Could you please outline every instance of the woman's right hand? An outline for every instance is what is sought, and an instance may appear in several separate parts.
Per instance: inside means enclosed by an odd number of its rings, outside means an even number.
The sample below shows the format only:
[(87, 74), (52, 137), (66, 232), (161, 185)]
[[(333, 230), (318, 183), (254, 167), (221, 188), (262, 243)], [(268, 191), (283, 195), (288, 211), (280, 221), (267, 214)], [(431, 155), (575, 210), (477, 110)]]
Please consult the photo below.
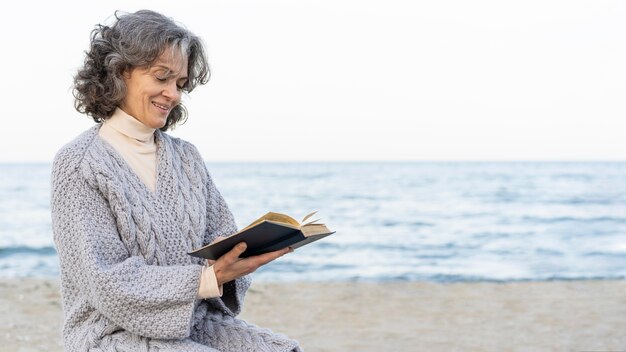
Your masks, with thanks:
[(244, 252), (247, 247), (246, 242), (241, 242), (228, 252), (212, 263), (213, 268), (216, 276), (218, 285), (221, 285), (253, 272), (262, 266), (286, 254), (294, 250), (288, 247), (280, 250), (246, 258), (238, 258)]

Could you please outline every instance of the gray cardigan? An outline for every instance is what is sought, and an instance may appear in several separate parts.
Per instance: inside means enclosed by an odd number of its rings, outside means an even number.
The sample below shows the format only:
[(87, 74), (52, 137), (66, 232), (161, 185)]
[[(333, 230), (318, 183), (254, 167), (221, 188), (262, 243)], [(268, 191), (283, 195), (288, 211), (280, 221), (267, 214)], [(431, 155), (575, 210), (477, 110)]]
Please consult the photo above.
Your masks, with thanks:
[(237, 230), (231, 213), (213, 182), (196, 148), (188, 142), (172, 137), (157, 130), (155, 134), (157, 146), (157, 186), (154, 194), (143, 184), (117, 152), (98, 136), (99, 124), (83, 133), (59, 151), (53, 163), (51, 204), (54, 238), (60, 261), (62, 299), (64, 316), (63, 337), (66, 350), (75, 351), (276, 351), (300, 350), (296, 341), (237, 319), (250, 280), (247, 276), (225, 284), (223, 297), (201, 300), (196, 299), (202, 265), (201, 260), (185, 254), (218, 236), (225, 236)]

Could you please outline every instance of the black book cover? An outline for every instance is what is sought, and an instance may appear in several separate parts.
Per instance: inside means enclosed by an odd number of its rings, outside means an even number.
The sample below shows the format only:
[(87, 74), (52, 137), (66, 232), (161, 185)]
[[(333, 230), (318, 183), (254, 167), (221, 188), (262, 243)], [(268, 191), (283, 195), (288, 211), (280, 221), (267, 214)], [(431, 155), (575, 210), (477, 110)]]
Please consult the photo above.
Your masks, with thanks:
[(305, 237), (301, 230), (281, 224), (277, 224), (269, 221), (264, 221), (235, 235), (228, 237), (221, 241), (201, 248), (189, 253), (190, 255), (207, 259), (216, 260), (224, 254), (231, 250), (235, 245), (241, 242), (246, 242), (248, 248), (239, 256), (242, 258), (261, 254), (281, 249), (290, 246), (294, 249), (327, 236), (335, 232), (312, 235), (313, 236)]

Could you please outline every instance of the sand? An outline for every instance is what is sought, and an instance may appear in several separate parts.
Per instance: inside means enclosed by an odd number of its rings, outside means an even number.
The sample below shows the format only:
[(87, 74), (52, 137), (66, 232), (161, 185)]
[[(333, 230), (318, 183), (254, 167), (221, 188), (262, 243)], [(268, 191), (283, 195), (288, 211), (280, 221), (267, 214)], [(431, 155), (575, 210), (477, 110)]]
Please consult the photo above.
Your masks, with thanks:
[[(415, 282), (411, 283), (255, 283), (250, 289), (242, 317), (251, 322), (288, 335), (298, 340), (306, 351), (626, 351), (626, 281), (572, 281), (568, 282), (488, 283), (466, 283), (444, 284)], [(57, 280), (50, 279), (6, 279), (0, 279), (0, 351), (61, 351), (60, 335), (61, 311)]]

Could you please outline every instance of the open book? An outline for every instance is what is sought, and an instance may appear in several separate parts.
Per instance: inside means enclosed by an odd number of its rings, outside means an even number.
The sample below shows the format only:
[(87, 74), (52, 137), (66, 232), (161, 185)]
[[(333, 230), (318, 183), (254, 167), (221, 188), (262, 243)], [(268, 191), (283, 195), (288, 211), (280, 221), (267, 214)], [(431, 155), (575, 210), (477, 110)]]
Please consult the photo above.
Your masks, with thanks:
[(261, 254), (289, 247), (295, 249), (325, 237), (336, 232), (330, 230), (323, 224), (316, 223), (319, 219), (312, 221), (306, 222), (315, 212), (308, 214), (300, 223), (288, 215), (273, 212), (269, 212), (243, 229), (218, 242), (202, 247), (187, 254), (207, 259), (216, 260), (224, 254), (231, 250), (235, 245), (241, 242), (246, 242), (248, 248), (239, 256), (243, 258)]

